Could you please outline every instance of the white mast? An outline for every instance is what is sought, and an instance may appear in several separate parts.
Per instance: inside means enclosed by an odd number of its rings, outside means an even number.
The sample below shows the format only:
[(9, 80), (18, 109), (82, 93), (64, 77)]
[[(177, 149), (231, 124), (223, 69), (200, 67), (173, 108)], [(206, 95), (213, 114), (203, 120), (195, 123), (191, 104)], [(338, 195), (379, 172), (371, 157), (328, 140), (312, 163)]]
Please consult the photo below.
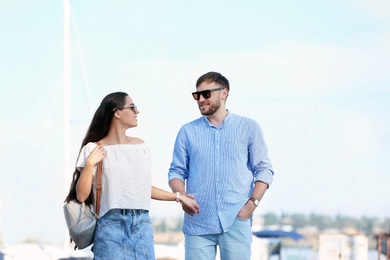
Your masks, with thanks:
[(64, 162), (64, 171), (66, 190), (67, 191), (69, 187), (69, 182), (71, 174), (70, 169), (71, 171), (70, 154), (70, 5), (70, 0), (64, 0), (64, 157), (65, 155)]
[[(70, 0), (64, 0), (64, 94), (63, 92), (64, 98), (64, 154), (64, 177), (65, 193), (66, 195), (70, 187), (71, 175), (71, 166), (70, 143)], [(69, 244), (68, 232), (66, 232), (66, 238), (64, 241), (64, 246), (66, 250), (68, 248)]]

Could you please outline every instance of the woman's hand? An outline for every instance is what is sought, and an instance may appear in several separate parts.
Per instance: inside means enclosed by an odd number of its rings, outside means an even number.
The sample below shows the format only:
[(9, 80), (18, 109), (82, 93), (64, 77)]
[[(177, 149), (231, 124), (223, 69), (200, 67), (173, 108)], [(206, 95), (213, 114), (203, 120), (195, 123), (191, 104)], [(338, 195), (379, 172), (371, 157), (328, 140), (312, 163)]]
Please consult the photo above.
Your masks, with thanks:
[(189, 194), (187, 195), (179, 195), (179, 199), (182, 205), (183, 210), (188, 214), (192, 216), (197, 213), (199, 214), (200, 212), (200, 207), (196, 201), (193, 195)]
[(106, 150), (101, 146), (99, 145), (95, 147), (88, 157), (86, 162), (86, 166), (93, 167), (103, 159), (105, 158), (106, 154)]

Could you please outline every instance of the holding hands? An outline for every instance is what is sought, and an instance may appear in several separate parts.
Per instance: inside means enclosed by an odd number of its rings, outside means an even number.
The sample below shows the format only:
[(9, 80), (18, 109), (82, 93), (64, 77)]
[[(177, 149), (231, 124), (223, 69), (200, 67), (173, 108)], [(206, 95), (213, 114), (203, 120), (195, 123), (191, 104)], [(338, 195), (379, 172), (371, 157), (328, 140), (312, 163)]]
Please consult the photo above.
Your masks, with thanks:
[(196, 201), (193, 195), (189, 194), (185, 195), (179, 195), (179, 199), (183, 209), (186, 213), (192, 216), (197, 213), (198, 215), (200, 212), (200, 207)]

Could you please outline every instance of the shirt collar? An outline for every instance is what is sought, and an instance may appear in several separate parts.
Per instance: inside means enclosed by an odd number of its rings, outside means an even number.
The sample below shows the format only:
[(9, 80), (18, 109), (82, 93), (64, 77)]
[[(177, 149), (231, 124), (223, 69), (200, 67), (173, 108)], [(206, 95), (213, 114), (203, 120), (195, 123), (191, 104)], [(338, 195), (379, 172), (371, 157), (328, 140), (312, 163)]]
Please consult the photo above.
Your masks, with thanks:
[[(231, 117), (231, 111), (230, 113), (228, 109), (226, 109), (228, 113), (224, 120), (218, 129), (219, 129), (223, 128), (225, 124), (227, 124)], [(204, 123), (207, 123), (209, 127), (216, 128), (215, 126), (211, 125), (207, 117), (208, 116), (202, 116), (204, 121), (206, 122)]]

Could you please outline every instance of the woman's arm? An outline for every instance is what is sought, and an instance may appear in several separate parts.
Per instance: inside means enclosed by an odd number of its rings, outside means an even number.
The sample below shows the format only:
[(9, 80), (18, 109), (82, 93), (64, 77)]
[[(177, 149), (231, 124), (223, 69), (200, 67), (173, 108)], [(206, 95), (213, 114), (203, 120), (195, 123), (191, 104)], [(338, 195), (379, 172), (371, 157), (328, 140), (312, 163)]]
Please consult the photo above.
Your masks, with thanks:
[(92, 165), (86, 165), (83, 169), (82, 171), (79, 179), (76, 186), (76, 190), (77, 200), (80, 202), (84, 202), (88, 197), (91, 191), (92, 184), (93, 178), (93, 170), (94, 166)]
[(89, 156), (88, 157), (86, 161), (86, 163), (81, 173), (80, 177), (77, 183), (76, 188), (77, 200), (81, 202), (84, 202), (88, 197), (91, 191), (93, 179), (93, 172), (95, 165), (101, 161), (104, 158), (105, 154), (105, 149), (101, 146), (96, 146)]
[[(159, 188), (152, 186), (152, 191), (151, 198), (156, 200), (169, 201), (175, 201), (177, 197), (176, 193), (169, 192)], [(200, 208), (195, 199), (190, 198), (184, 195), (179, 194), (181, 195), (178, 196), (179, 201), (184, 204), (190, 209), (192, 211), (188, 213), (191, 215), (196, 213), (200, 213)]]

